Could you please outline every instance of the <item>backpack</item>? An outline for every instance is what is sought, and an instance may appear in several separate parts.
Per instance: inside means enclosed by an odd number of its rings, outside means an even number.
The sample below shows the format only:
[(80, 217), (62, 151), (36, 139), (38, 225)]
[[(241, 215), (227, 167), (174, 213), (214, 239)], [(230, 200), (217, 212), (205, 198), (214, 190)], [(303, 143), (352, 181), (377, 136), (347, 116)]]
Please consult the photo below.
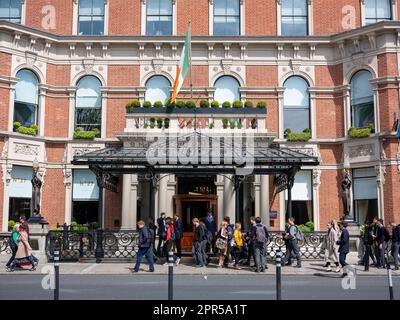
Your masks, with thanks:
[(257, 243), (262, 243), (262, 244), (266, 243), (267, 240), (265, 230), (263, 225), (259, 226), (256, 225), (255, 239)]
[(295, 236), (295, 238), (299, 241), (303, 241), (304, 239), (304, 235), (302, 231), (296, 226), (295, 226), (297, 230)]

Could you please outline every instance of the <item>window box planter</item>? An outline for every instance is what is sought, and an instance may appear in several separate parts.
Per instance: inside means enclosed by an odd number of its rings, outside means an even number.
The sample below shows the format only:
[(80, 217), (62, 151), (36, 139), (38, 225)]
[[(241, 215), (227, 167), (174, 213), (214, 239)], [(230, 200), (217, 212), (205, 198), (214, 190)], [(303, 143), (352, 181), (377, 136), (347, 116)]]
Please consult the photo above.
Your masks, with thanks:
[(198, 107), (194, 108), (190, 108), (186, 107), (179, 108), (175, 107), (175, 108), (168, 107), (158, 108), (153, 107), (149, 108), (132, 108), (127, 110), (127, 114), (164, 114), (162, 115), (171, 114), (184, 114), (199, 115), (206, 114), (239, 115), (266, 115), (267, 111), (263, 108), (202, 108)]
[(38, 132), (38, 128), (37, 125), (33, 124), (28, 127), (23, 126), (20, 122), (14, 122), (13, 127), (14, 125), (14, 130), (15, 132), (27, 135), (36, 136)]
[(309, 129), (302, 130), (304, 131), (302, 132), (291, 132), (291, 130), (290, 129), (286, 129), (284, 134), (287, 141), (296, 142), (306, 142), (310, 140), (311, 138), (311, 133)]
[(357, 128), (351, 127), (348, 131), (348, 136), (352, 139), (357, 139), (369, 137), (375, 130), (374, 129), (372, 126), (370, 126), (366, 128)]
[(99, 134), (99, 130), (98, 129), (94, 129), (90, 131), (83, 131), (79, 128), (74, 131), (74, 135), (73, 138), (76, 139), (81, 139), (92, 140)]

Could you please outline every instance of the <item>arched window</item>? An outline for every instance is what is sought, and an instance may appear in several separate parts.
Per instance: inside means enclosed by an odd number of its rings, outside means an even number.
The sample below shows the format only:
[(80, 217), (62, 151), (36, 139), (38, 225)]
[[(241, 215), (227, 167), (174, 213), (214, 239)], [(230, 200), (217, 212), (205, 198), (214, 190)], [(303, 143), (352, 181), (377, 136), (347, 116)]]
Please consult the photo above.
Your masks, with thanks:
[(38, 92), (38, 88), (39, 82), (37, 77), (32, 71), (25, 69), (18, 71), (16, 76), (19, 80), (15, 87), (14, 110), (14, 121), (20, 122), (24, 126), (28, 127), (33, 124), (37, 124), (37, 119), (39, 100)]
[(78, 20), (79, 26), (79, 35), (104, 35), (104, 26), (105, 4), (105, 0), (79, 0), (79, 16)]
[(354, 75), (351, 80), (351, 112), (352, 126), (357, 128), (368, 127), (369, 125), (374, 123), (374, 106), (373, 89), (370, 82), (372, 75), (369, 71), (365, 70), (361, 70)]
[(234, 78), (230, 76), (222, 76), (216, 81), (214, 87), (215, 85), (216, 89), (214, 95), (214, 100), (218, 101), (221, 104), (226, 101), (228, 101), (232, 103), (234, 100), (240, 100), (240, 90), (239, 92), (240, 85), (238, 81)]
[(285, 36), (303, 36), (308, 34), (308, 0), (282, 0), (281, 5), (281, 34)]
[(147, 11), (146, 16), (147, 14), (146, 34), (155, 36), (168, 35), (172, 35), (172, 23), (173, 9), (172, 0), (147, 0)]
[(296, 76), (292, 76), (285, 81), (284, 85), (285, 89), (284, 96), (284, 129), (289, 129), (293, 132), (301, 132), (306, 128), (310, 129), (310, 102), (308, 90), (309, 85), (302, 77)]
[(391, 0), (365, 0), (365, 23), (366, 25), (376, 23), (380, 21), (388, 20), (392, 20)]
[(146, 83), (146, 88), (145, 99), (146, 101), (150, 101), (152, 104), (156, 101), (160, 101), (164, 104), (166, 100), (170, 98), (170, 94), (171, 84), (170, 82), (166, 77), (162, 76), (152, 76)]
[(84, 131), (89, 131), (95, 129), (101, 130), (101, 120), (102, 98), (100, 89), (101, 83), (99, 79), (93, 76), (85, 76), (79, 80), (77, 84), (76, 103), (75, 129), (79, 128)]
[(240, 35), (240, 0), (214, 0), (214, 21), (213, 32), (215, 36), (229, 36)]
[(0, 0), (0, 20), (4, 20), (20, 24), (21, 22), (22, 0)]

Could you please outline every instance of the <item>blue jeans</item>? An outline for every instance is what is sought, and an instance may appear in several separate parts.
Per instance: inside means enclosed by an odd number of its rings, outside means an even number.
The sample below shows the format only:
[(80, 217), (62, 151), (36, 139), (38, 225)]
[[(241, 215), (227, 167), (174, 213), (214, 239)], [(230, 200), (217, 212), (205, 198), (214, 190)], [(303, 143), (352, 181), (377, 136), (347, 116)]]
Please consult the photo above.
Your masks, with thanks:
[(154, 271), (154, 264), (152, 246), (145, 248), (139, 248), (137, 256), (137, 260), (134, 268), (135, 272), (138, 272), (143, 256), (145, 256), (148, 262), (150, 271)]

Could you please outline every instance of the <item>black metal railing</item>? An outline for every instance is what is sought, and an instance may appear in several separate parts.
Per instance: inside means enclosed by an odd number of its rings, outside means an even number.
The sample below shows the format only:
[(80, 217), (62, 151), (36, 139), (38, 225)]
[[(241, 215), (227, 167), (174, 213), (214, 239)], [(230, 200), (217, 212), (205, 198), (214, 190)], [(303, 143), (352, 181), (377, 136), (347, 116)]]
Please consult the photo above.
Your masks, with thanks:
[[(86, 231), (55, 231), (51, 230), (46, 237), (46, 253), (48, 260), (52, 260), (55, 248), (59, 245), (60, 253), (60, 261), (77, 261), (80, 259), (90, 259), (111, 260), (115, 259), (118, 260), (122, 259), (133, 260), (136, 256), (138, 249), (138, 231), (128, 231), (92, 230)], [(99, 239), (98, 232), (102, 233)], [(102, 256), (97, 256), (100, 251)], [(97, 241), (101, 238), (101, 244)]]
[(9, 254), (11, 253), (11, 250), (9, 242), (10, 240), (11, 233), (0, 233), (0, 254), (4, 253)]

